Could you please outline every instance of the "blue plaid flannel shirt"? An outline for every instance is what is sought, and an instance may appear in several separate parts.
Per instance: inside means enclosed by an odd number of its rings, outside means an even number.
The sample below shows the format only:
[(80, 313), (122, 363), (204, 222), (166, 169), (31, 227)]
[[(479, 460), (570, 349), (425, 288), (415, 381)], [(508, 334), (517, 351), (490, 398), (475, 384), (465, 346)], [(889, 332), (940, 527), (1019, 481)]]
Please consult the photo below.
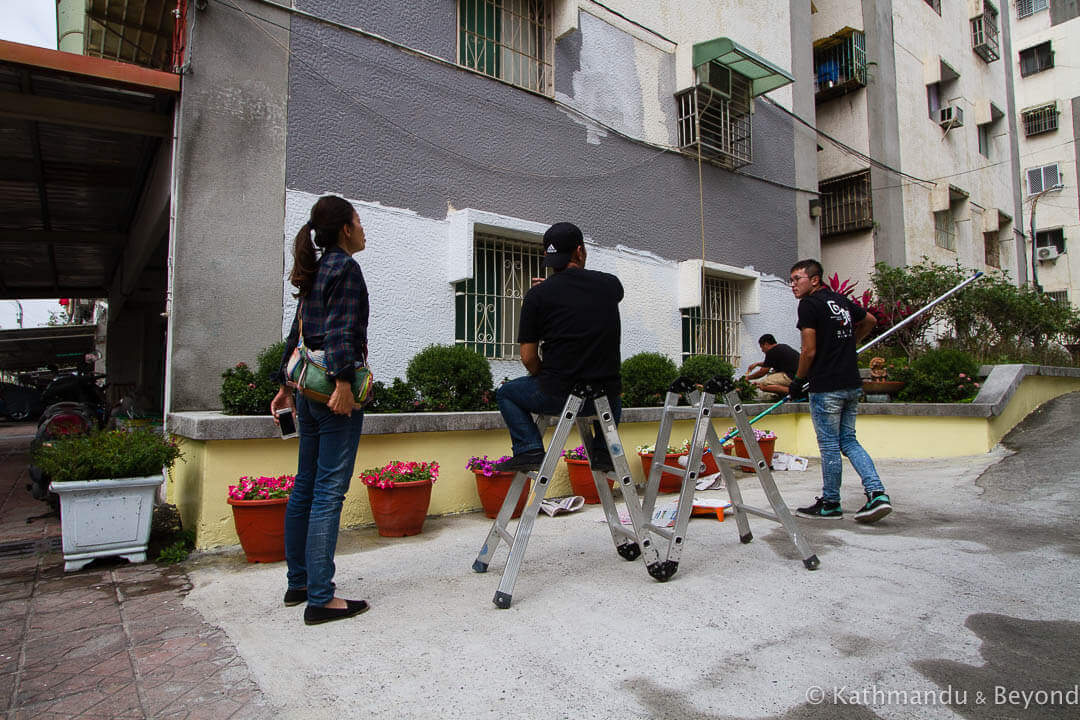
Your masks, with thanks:
[(367, 354), (367, 330), (369, 315), (368, 293), (361, 268), (348, 253), (335, 245), (325, 250), (319, 261), (319, 268), (311, 291), (302, 299), (292, 325), (279, 369), (278, 381), (283, 384), (285, 380), (285, 365), (299, 341), (299, 309), (303, 311), (304, 344), (309, 348), (325, 350), (328, 376), (352, 382), (355, 377), (355, 363), (365, 363)]

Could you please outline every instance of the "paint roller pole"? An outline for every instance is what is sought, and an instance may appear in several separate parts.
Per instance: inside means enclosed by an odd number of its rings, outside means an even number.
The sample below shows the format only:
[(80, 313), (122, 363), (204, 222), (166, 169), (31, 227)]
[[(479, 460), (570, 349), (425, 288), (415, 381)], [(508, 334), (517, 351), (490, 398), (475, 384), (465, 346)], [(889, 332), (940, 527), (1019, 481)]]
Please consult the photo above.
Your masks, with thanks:
[[(954, 294), (983, 275), (983, 271), (976, 271), (971, 277), (965, 280), (902, 321), (856, 351), (858, 355), (886, 337), (923, 314), (938, 304)], [(752, 424), (786, 402), (790, 399), (786, 396), (748, 421)], [(721, 446), (738, 435), (739, 431), (735, 430), (720, 440)]]

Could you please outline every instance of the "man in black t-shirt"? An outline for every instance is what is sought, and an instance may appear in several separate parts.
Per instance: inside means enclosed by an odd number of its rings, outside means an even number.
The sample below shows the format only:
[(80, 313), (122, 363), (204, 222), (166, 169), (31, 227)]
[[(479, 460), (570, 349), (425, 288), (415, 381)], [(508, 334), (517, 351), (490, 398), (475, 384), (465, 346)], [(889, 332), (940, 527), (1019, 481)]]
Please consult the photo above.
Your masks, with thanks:
[(764, 361), (752, 363), (748, 368), (745, 378), (752, 381), (760, 378), (760, 382), (752, 383), (764, 392), (784, 395), (788, 393), (792, 379), (797, 373), (800, 353), (788, 345), (778, 343), (772, 334), (764, 334), (759, 339), (759, 346), (764, 354)]
[[(496, 469), (528, 471), (539, 468), (544, 456), (543, 439), (532, 418), (532, 413), (560, 415), (572, 385), (578, 381), (587, 381), (606, 390), (615, 422), (619, 421), (621, 406), (620, 350), (621, 330), (618, 306), (623, 297), (623, 286), (614, 275), (584, 269), (587, 255), (581, 231), (574, 224), (562, 222), (551, 226), (544, 235), (545, 265), (555, 272), (545, 280), (536, 280), (523, 301), (518, 339), (522, 362), (529, 374), (505, 383), (496, 392), (497, 403), (511, 435), (513, 458), (496, 465)], [(610, 471), (612, 464), (602, 435), (597, 431), (596, 440), (589, 452), (593, 469)], [(582, 414), (591, 414), (595, 411), (590, 401), (582, 410)]]
[(796, 377), (792, 381), (789, 399), (798, 400), (808, 391), (811, 416), (820, 449), (823, 479), (823, 493), (813, 505), (796, 509), (802, 517), (841, 519), (840, 494), (843, 455), (848, 457), (862, 481), (867, 501), (855, 515), (856, 522), (873, 523), (890, 514), (892, 507), (872, 460), (856, 439), (855, 426), (857, 407), (862, 390), (862, 383), (857, 364), (856, 343), (864, 338), (876, 324), (876, 318), (847, 298), (822, 284), (823, 268), (816, 260), (803, 260), (791, 267), (790, 278), (793, 293), (799, 300), (797, 326), (801, 333), (801, 354)]

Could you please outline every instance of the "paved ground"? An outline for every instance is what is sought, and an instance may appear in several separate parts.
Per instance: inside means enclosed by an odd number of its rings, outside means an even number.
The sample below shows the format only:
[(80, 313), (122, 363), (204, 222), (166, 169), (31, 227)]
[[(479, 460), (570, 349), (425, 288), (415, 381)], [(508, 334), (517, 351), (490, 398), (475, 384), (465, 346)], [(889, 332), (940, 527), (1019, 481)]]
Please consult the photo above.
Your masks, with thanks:
[[(692, 520), (678, 575), (663, 585), (615, 555), (599, 509), (539, 520), (509, 610), (498, 610), (490, 603), (506, 558), (503, 549), (486, 575), (468, 570), (490, 522), (477, 515), (430, 519), (420, 537), (390, 540), (365, 529), (343, 533), (336, 577), (343, 594), (369, 599), (373, 610), (357, 619), (310, 628), (302, 624), (302, 607), (283, 608), (284, 568), (247, 565), (237, 553), (201, 556), (176, 569), (123, 565), (61, 576), (57, 554), (5, 559), (0, 588), (0, 697), (10, 697), (8, 717), (70, 717), (89, 707), (88, 717), (484, 718), (871, 718), (1072, 718), (1080, 716), (1080, 524), (1080, 444), (1075, 442), (1080, 393), (1073, 393), (1033, 415), (995, 452), (975, 458), (878, 463), (898, 511), (875, 527), (857, 526), (849, 516), (861, 501), (848, 468), (843, 522), (800, 521), (823, 564), (816, 572), (806, 572), (779, 526), (751, 518), (755, 541), (741, 545), (733, 521)], [(811, 500), (821, 480), (815, 463), (807, 473), (776, 473), (790, 505)], [(760, 496), (746, 480), (747, 500)]]

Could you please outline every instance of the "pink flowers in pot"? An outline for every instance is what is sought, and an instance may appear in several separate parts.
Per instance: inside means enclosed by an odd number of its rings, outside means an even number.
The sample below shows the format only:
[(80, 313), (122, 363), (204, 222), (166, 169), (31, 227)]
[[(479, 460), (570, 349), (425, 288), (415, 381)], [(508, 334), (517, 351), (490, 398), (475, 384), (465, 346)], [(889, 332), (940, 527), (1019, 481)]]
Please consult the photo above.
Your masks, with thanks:
[[(774, 432), (767, 430), (762, 430), (755, 428), (753, 428), (756, 440), (759, 441), (773, 439), (777, 437)], [(728, 435), (736, 433), (738, 429), (734, 427), (730, 427), (727, 432)]]
[(582, 444), (570, 450), (562, 450), (562, 457), (571, 460), (581, 460), (583, 461), (588, 459), (585, 448)]
[(510, 456), (502, 456), (496, 459), (490, 459), (485, 455), (483, 456), (473, 456), (467, 462), (466, 469), (474, 472), (478, 472), (487, 477), (492, 477), (499, 472), (494, 469), (494, 465), (510, 459)]
[(294, 485), (295, 475), (282, 475), (277, 477), (265, 476), (254, 477), (250, 476), (241, 477), (238, 485), (231, 485), (228, 489), (228, 497), (233, 500), (261, 500), (283, 498), (288, 497)]
[(377, 468), (370, 468), (362, 472), (359, 479), (365, 485), (382, 489), (391, 489), (397, 484), (426, 481), (434, 483), (438, 476), (439, 466), (437, 462), (414, 462), (392, 461), (384, 466)]

